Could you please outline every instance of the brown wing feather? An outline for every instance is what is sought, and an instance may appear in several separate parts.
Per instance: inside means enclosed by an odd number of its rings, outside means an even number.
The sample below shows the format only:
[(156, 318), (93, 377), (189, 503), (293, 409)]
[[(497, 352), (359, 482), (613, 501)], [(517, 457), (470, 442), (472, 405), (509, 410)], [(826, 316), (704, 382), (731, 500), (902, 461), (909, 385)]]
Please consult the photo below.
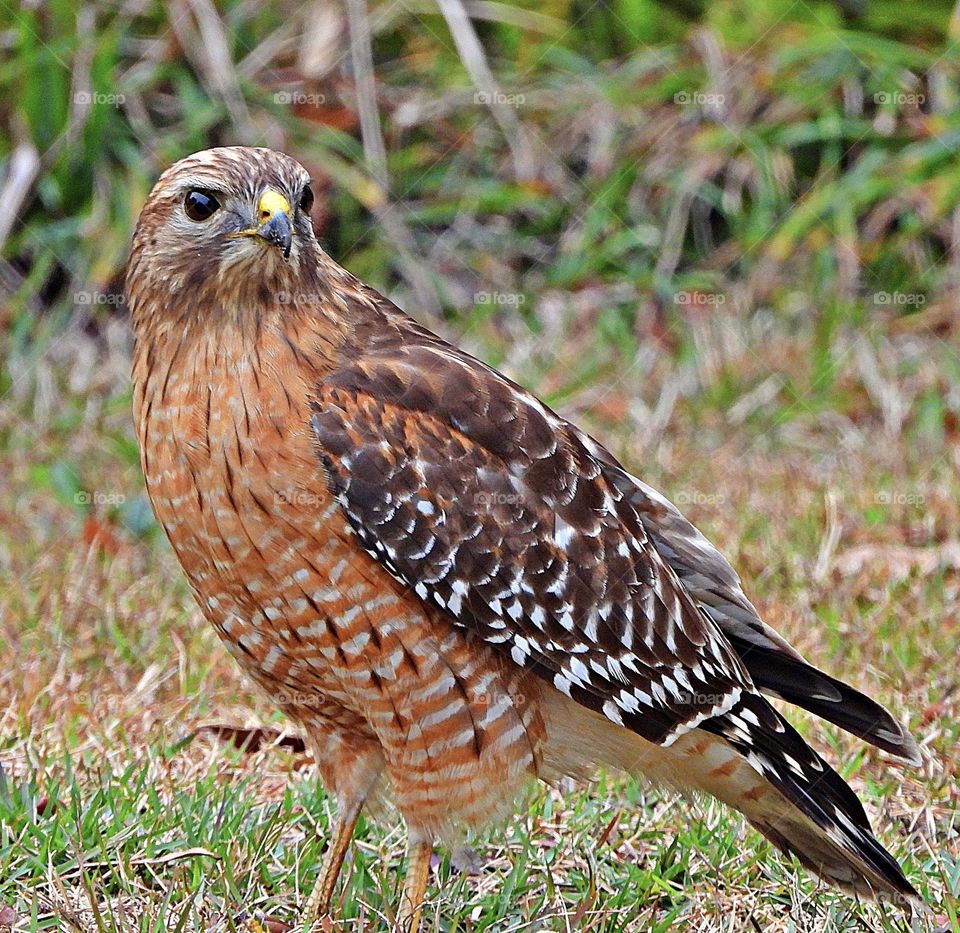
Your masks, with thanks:
[(569, 426), (530, 395), (472, 358), (437, 343), (387, 348), (341, 368), (318, 386), (312, 422), (332, 487), (362, 545), (422, 599), (443, 607), (457, 623), (477, 630), (484, 639), (567, 694), (652, 741), (667, 742), (710, 717), (729, 709), (752, 684), (737, 656), (713, 622), (700, 611), (647, 537), (640, 515)]
[(716, 623), (740, 657), (760, 691), (784, 699), (842, 727), (858, 737), (919, 766), (921, 760), (918, 746), (908, 731), (879, 704), (861, 692), (811, 665), (778, 633), (765, 623), (744, 593), (739, 577), (731, 565), (698, 529), (665, 497), (621, 468), (597, 441), (582, 434), (584, 445), (603, 461), (607, 477), (629, 498), (639, 514), (653, 545), (679, 578), (688, 594)]

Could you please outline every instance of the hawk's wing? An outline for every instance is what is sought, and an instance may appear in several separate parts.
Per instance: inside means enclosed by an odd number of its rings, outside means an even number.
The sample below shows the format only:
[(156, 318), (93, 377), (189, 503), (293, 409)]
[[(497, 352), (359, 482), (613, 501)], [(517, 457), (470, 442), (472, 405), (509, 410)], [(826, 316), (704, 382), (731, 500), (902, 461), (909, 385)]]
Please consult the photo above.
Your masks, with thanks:
[(483, 364), (443, 344), (426, 342), (370, 350), (356, 362), (346, 364), (318, 384), (312, 422), (331, 487), (363, 547), (424, 601), (433, 604), (574, 699), (652, 741), (666, 744), (706, 719), (731, 711), (743, 693), (755, 692), (748, 672), (713, 620), (699, 608), (650, 539), (632, 497), (612, 479), (605, 461), (587, 448), (582, 435), (523, 390)]
[(584, 445), (603, 462), (606, 474), (635, 507), (654, 547), (675, 572), (687, 593), (715, 623), (734, 649), (759, 690), (799, 706), (843, 728), (862, 739), (919, 766), (921, 760), (918, 746), (905, 727), (879, 704), (861, 692), (811, 665), (778, 633), (765, 623), (744, 593), (737, 573), (720, 553), (664, 496), (627, 472), (594, 439), (581, 434)]

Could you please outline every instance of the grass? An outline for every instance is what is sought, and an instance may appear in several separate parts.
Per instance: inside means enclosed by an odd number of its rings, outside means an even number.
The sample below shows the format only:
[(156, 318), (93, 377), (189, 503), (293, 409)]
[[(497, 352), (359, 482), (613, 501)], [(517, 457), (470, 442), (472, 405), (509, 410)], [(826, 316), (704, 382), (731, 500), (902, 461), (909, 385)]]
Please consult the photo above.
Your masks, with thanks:
[[(948, 549), (960, 538), (960, 490), (954, 463), (912, 417), (899, 437), (886, 436), (848, 354), (838, 368), (846, 408), (783, 401), (731, 422), (724, 380), (681, 404), (653, 444), (601, 414), (617, 404), (607, 376), (567, 396), (564, 409), (580, 414), (640, 473), (673, 496), (736, 562), (765, 617), (822, 666), (871, 692), (907, 721), (926, 750), (923, 770), (906, 769), (833, 730), (797, 716), (800, 726), (856, 787), (886, 841), (930, 905), (930, 915), (912, 920), (824, 889), (777, 855), (736, 817), (711, 801), (687, 802), (611, 775), (587, 788), (540, 789), (512, 824), (475, 843), (474, 872), (456, 870), (445, 852), (434, 877), (430, 915), (444, 930), (579, 929), (600, 930), (699, 929), (955, 930), (960, 873), (955, 762), (960, 751), (960, 722), (954, 661), (958, 636), (958, 565)], [(142, 517), (143, 488), (128, 437), (126, 400), (90, 406), (91, 392), (69, 393), (72, 372), (65, 358), (55, 369), (56, 415), (32, 416), (31, 405), (6, 400), (1, 408), (6, 470), (0, 542), (4, 571), (0, 632), (3, 783), (0, 787), (0, 902), (16, 909), (24, 929), (131, 930), (225, 929), (246, 911), (291, 924), (317, 869), (331, 810), (306, 757), (272, 745), (247, 753), (193, 730), (208, 722), (284, 728), (267, 703), (250, 690), (197, 611), (166, 544)], [(345, 929), (378, 924), (394, 908), (404, 843), (398, 828), (362, 825), (341, 900)], [(644, 397), (641, 373), (621, 365), (619, 392)], [(566, 352), (576, 356), (576, 340), (596, 342), (596, 332), (567, 330)], [(934, 566), (922, 572), (911, 562), (932, 555)]]
[[(268, 143), (301, 157), (317, 182), (316, 229), (332, 255), (422, 319), (509, 373), (600, 438), (638, 474), (670, 496), (733, 559), (762, 615), (819, 665), (870, 692), (908, 723), (926, 751), (923, 769), (907, 769), (806, 716), (793, 719), (854, 786), (929, 907), (912, 918), (826, 890), (776, 854), (737, 817), (710, 801), (689, 802), (610, 774), (585, 787), (540, 788), (470, 853), (439, 852), (428, 919), (445, 931), (569, 930), (960, 931), (958, 646), (960, 642), (960, 330), (958, 323), (960, 64), (946, 0), (904, 14), (899, 0), (854, 4), (749, 0), (468, 5), (494, 84), (462, 54), (463, 29), (431, 3), (370, 3), (372, 76), (350, 52), (347, 16), (280, 3), (49, 3), (0, 6), (0, 244), (0, 928), (16, 914), (15, 930), (152, 931), (240, 929), (243, 915), (262, 915), (271, 933), (288, 929), (318, 870), (331, 812), (308, 757), (276, 743), (241, 751), (200, 726), (284, 729), (275, 711), (247, 685), (198, 612), (145, 499), (129, 415), (129, 338), (120, 286), (131, 226), (156, 174), (174, 159), (209, 144)], [(377, 928), (396, 906), (404, 841), (397, 827), (362, 823), (340, 895), (341, 929)]]

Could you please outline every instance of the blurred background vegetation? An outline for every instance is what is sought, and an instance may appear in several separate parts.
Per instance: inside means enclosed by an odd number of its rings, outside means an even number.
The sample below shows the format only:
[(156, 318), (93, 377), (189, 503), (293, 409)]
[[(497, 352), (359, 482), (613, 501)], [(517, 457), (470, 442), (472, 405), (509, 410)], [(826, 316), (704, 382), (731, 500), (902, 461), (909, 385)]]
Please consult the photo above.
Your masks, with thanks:
[[(133, 223), (155, 178), (167, 165), (196, 149), (225, 144), (267, 145), (296, 155), (315, 177), (314, 227), (327, 252), (407, 310), (505, 370), (608, 438), (621, 456), (670, 470), (663, 432), (670, 426), (715, 443), (741, 425), (756, 444), (800, 443), (830, 459), (839, 451), (869, 447), (878, 429), (888, 439), (908, 438), (903, 457), (940, 461), (960, 422), (957, 302), (960, 283), (960, 17), (951, 0), (544, 0), (510, 4), (488, 0), (317, 0), (309, 3), (199, 0), (34, 1), (0, 5), (0, 399), (0, 451), (21, 453), (23, 480), (52, 494), (75, 513), (142, 536), (156, 533), (143, 494), (94, 498), (97, 472), (118, 459), (136, 476), (137, 456), (129, 427), (128, 334), (122, 276)], [(74, 443), (81, 428), (98, 436), (90, 451)]]
[[(0, 246), (0, 390), (34, 414), (89, 412), (90, 401), (124, 398), (127, 335), (122, 295), (123, 267), (133, 223), (158, 172), (190, 151), (221, 144), (264, 144), (296, 155), (317, 179), (316, 231), (330, 254), (413, 313), (460, 338), (558, 403), (585, 409), (656, 441), (678, 403), (778, 425), (824, 408), (859, 417), (865, 406), (895, 433), (919, 420), (925, 440), (938, 443), (957, 426), (960, 366), (954, 353), (960, 264), (960, 22), (950, 0), (906, 4), (893, 0), (549, 0), (509, 4), (488, 0), (392, 0), (301, 3), (195, 0), (80, 3), (34, 1), (0, 7)], [(75, 499), (74, 481), (63, 471), (47, 479)], [(622, 392), (591, 393), (590, 386), (614, 376)], [(891, 388), (932, 361), (936, 371)], [(150, 523), (142, 507), (127, 524)]]
[[(123, 268), (132, 225), (158, 172), (190, 151), (221, 144), (263, 144), (293, 153), (313, 173), (320, 193), (313, 222), (327, 252), (417, 316), (475, 334), (496, 356), (521, 343), (521, 368), (558, 402), (626, 359), (652, 374), (631, 415), (641, 429), (658, 403), (704, 390), (721, 406), (758, 390), (757, 409), (798, 398), (834, 405), (845, 331), (953, 340), (960, 273), (960, 53), (951, 2), (880, 0), (549, 0), (511, 4), (487, 0), (402, 0), (295, 3), (197, 0), (80, 3), (53, 0), (0, 7), (0, 218), (3, 375), (0, 390), (43, 406), (49, 373), (33, 364), (65, 333), (88, 369), (72, 374), (77, 395), (86, 399), (91, 381), (117, 374), (101, 367), (113, 321), (123, 319)], [(913, 410), (933, 433), (951, 429), (960, 400), (946, 385), (931, 385)], [(743, 341), (755, 349), (772, 330), (787, 342), (760, 367), (743, 365)], [(575, 345), (560, 367), (555, 364), (557, 333)], [(956, 359), (947, 355), (944, 376), (957, 377)], [(665, 363), (678, 384), (653, 371)]]
[[(573, 413), (583, 410), (646, 442), (657, 442), (676, 411), (779, 431), (802, 419), (833, 411), (845, 424), (916, 429), (921, 451), (936, 448), (958, 425), (957, 292), (960, 282), (960, 20), (951, 0), (714, 0), (549, 0), (509, 4), (490, 0), (392, 0), (301, 3), (195, 0), (78, 3), (36, 0), (0, 7), (0, 355), (0, 393), (18, 403), (17, 413), (80, 424), (105, 403), (125, 407), (128, 334), (122, 297), (123, 267), (134, 220), (158, 172), (187, 153), (216, 144), (257, 144), (283, 149), (301, 160), (316, 178), (315, 228), (328, 253), (415, 315), (444, 330)], [(77, 465), (52, 462), (33, 476), (88, 514)], [(152, 525), (142, 499), (125, 505), (124, 524), (143, 531)], [(114, 444), (132, 467), (137, 455), (124, 428)]]

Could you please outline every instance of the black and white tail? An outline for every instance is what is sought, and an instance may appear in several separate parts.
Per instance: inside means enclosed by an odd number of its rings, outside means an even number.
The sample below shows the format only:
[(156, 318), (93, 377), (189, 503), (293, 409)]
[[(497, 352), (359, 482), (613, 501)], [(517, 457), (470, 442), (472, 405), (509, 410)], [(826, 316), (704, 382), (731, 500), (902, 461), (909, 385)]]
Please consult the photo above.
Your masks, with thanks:
[(780, 801), (757, 786), (744, 790), (742, 779), (704, 788), (741, 811), (779, 850), (793, 854), (810, 870), (834, 884), (866, 897), (889, 897), (903, 903), (918, 896), (895, 860), (874, 837), (862, 804), (848, 785), (761, 696), (747, 694), (730, 711), (705, 722), (699, 728), (724, 740), (781, 797)]

